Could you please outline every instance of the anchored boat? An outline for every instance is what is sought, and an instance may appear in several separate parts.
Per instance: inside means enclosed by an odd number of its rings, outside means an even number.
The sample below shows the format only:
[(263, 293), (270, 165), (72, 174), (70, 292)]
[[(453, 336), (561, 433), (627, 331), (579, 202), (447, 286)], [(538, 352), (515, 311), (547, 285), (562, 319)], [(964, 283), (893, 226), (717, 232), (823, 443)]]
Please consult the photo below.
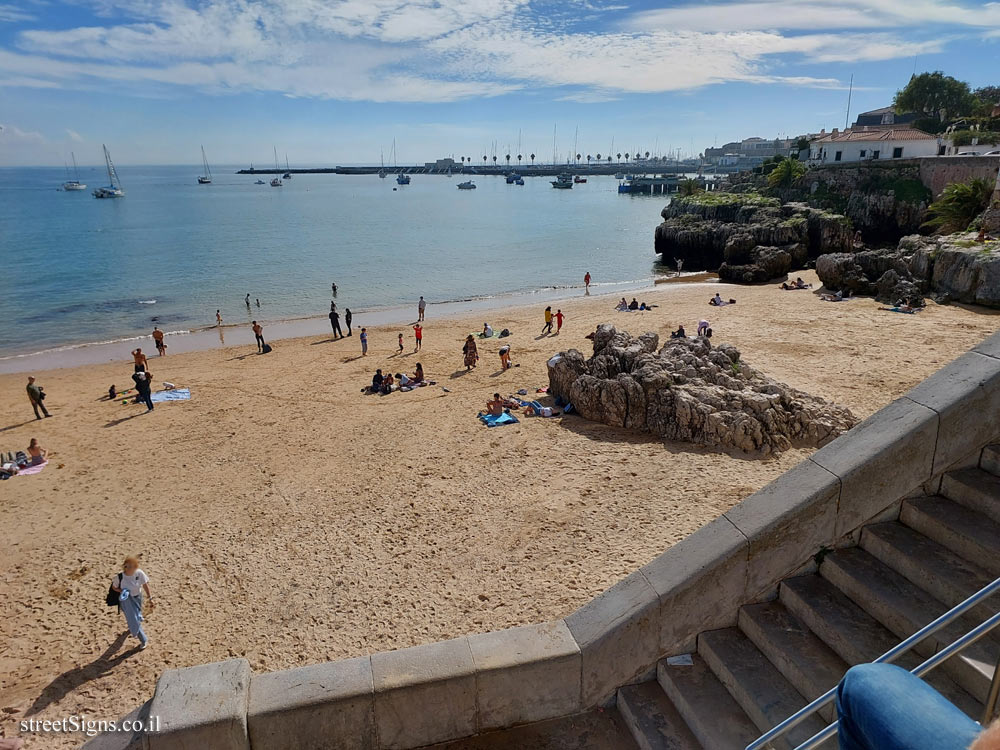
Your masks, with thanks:
[[(68, 179), (64, 182), (62, 187), (64, 191), (80, 191), (85, 190), (87, 186), (79, 181), (78, 169), (75, 159), (75, 154), (71, 151), (71, 155), (74, 167), (74, 175), (75, 179)], [(69, 171), (67, 165), (67, 178), (69, 178)]]
[(107, 198), (118, 198), (124, 196), (124, 192), (106, 145), (102, 144), (103, 149), (106, 161), (106, 165), (109, 181), (109, 185), (104, 187), (99, 187), (92, 191), (92, 195), (96, 198), (106, 199)]

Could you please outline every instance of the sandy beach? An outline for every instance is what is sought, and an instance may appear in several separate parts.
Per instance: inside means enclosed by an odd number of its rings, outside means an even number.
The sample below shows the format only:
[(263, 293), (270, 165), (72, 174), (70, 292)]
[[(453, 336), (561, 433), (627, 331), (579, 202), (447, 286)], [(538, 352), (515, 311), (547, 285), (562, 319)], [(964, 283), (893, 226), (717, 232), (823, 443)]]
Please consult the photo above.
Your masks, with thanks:
[[(670, 282), (638, 296), (660, 307), (646, 313), (615, 313), (613, 298), (579, 296), (556, 303), (567, 318), (561, 334), (539, 337), (545, 303), (439, 319), (429, 307), (422, 352), (413, 354), (413, 332), (406, 324), (371, 327), (369, 356), (361, 359), (358, 334), (335, 343), (327, 333), (276, 341), (271, 355), (258, 356), (252, 343), (180, 354), (149, 358), (153, 378), (191, 388), (192, 400), (157, 405), (155, 411), (105, 398), (109, 384), (131, 385), (131, 345), (122, 344), (119, 362), (32, 373), (46, 390), (52, 418), (36, 422), (25, 395), (25, 374), (0, 374), (0, 450), (23, 450), (33, 436), (51, 453), (43, 472), (0, 483), (0, 736), (16, 736), (22, 718), (117, 718), (150, 697), (162, 670), (243, 655), (262, 672), (557, 618), (569, 612), (809, 455), (798, 449), (766, 462), (713, 453), (564, 416), (487, 429), (475, 419), (489, 397), (547, 385), (545, 361), (562, 348), (591, 352), (585, 336), (607, 320), (633, 333), (654, 330), (663, 338), (681, 322), (692, 333), (700, 317), (712, 322), (715, 344), (734, 343), (749, 363), (778, 380), (839, 403), (866, 417), (997, 329), (995, 312), (933, 305), (915, 316), (882, 312), (871, 298), (825, 304), (811, 291), (781, 292), (775, 284), (719, 289), (739, 304), (717, 309), (706, 304), (718, 285)], [(147, 616), (148, 649), (134, 652), (121, 615), (103, 603), (108, 584), (126, 554), (140, 555), (158, 608)], [(375, 369), (412, 372), (418, 360), (436, 385), (383, 397), (361, 394)], [(514, 331), (512, 339), (479, 341), (480, 365), (468, 374), (462, 364), (461, 341), (484, 322)], [(27, 748), (75, 747), (82, 736), (27, 736)], [(517, 367), (502, 373), (496, 351), (508, 341)], [(405, 333), (406, 351), (397, 356), (396, 333)]]

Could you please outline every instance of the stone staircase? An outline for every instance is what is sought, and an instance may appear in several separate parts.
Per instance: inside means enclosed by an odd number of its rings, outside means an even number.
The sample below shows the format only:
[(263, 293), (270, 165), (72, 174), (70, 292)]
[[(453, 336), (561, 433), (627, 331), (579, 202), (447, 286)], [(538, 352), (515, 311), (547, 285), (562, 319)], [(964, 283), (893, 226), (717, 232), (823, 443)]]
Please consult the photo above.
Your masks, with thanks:
[[(658, 662), (655, 681), (623, 687), (617, 692), (617, 709), (635, 744), (644, 750), (738, 750), (836, 684), (850, 665), (871, 661), (1000, 575), (1000, 445), (984, 448), (978, 467), (956, 470), (943, 476), (938, 495), (903, 500), (899, 519), (865, 526), (857, 546), (829, 552), (819, 561), (818, 572), (783, 580), (774, 601), (745, 605), (739, 611), (738, 626), (700, 633), (689, 665), (666, 659)], [(929, 683), (978, 721), (1000, 649), (1000, 635), (995, 632), (928, 674)], [(910, 669), (998, 610), (996, 597), (923, 643), (896, 663)], [(776, 742), (773, 747), (790, 750), (820, 730), (834, 715), (830, 705)], [(836, 749), (835, 738), (822, 747)]]

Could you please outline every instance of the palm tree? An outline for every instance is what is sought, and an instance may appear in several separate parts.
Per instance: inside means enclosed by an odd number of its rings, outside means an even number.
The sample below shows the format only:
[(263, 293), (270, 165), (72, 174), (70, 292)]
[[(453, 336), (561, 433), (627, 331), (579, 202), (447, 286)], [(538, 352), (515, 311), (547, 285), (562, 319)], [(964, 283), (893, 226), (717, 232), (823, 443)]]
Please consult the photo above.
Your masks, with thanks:
[(533, 167), (533, 165), (534, 161), (536, 157), (537, 156), (533, 153), (531, 153), (530, 156), (531, 162)]
[(695, 179), (686, 179), (679, 184), (678, 189), (678, 194), (685, 197), (692, 196), (703, 192), (703, 188), (698, 183)]
[(506, 160), (508, 169), (510, 164), (511, 155), (509, 153), (505, 155)]
[(650, 152), (646, 150), (645, 155), (645, 159), (648, 160), (650, 156)]
[(597, 153), (595, 159), (596, 157), (597, 162), (600, 162), (602, 159), (602, 157), (600, 153)]
[(519, 167), (522, 159), (522, 154), (517, 154), (517, 159)]
[(610, 165), (612, 160), (612, 156), (608, 154), (606, 158), (609, 165)]
[[(620, 163), (622, 154), (620, 152), (616, 154), (618, 162), (619, 163)], [(610, 160), (610, 157), (609, 158)]]
[(626, 163), (628, 163), (629, 159), (629, 154), (626, 152), (624, 155)]
[(588, 169), (589, 168), (592, 156), (588, 154), (586, 157), (588, 165)]
[(965, 231), (976, 217), (988, 208), (994, 186), (991, 181), (975, 178), (963, 183), (951, 183), (945, 187), (939, 199), (930, 205), (928, 212), (929, 218), (923, 226), (944, 233)]
[(578, 165), (578, 163), (581, 158), (581, 154), (577, 153), (575, 156), (575, 161)]
[(783, 158), (767, 176), (768, 185), (771, 187), (790, 187), (800, 177), (806, 172), (806, 166), (801, 162), (796, 159)]
[(488, 158), (487, 154), (483, 156), (484, 166), (485, 166), (487, 162)]
[(463, 155), (461, 158), (461, 163), (463, 164), (463, 168), (464, 168), (465, 158)]
[(498, 157), (494, 154), (492, 158), (494, 164), (494, 168), (496, 166), (497, 158)]

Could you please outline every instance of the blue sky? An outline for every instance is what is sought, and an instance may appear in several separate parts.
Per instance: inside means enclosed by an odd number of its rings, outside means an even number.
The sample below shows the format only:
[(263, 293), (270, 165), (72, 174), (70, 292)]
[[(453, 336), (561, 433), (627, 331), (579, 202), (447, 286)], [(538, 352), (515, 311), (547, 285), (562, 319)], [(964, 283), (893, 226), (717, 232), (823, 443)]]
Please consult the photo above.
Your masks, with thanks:
[(396, 138), (399, 163), (420, 162), (449, 154), (481, 160), (495, 141), (498, 154), (522, 152), (551, 160), (554, 125), (561, 159), (573, 150), (575, 131), (582, 154), (634, 151), (698, 153), (707, 146), (749, 136), (791, 135), (844, 125), (848, 81), (854, 75), (853, 113), (886, 105), (914, 70), (942, 70), (976, 86), (1000, 83), (1000, 2), (966, 3), (929, 0), (756, 0), (752, 2), (631, 2), (624, 0), (71, 0), (0, 0), (0, 165), (62, 164), (72, 149), (80, 163), (98, 163), (104, 141), (120, 164), (198, 163), (201, 143), (215, 164), (268, 163), (274, 146), (296, 166), (376, 162)]

